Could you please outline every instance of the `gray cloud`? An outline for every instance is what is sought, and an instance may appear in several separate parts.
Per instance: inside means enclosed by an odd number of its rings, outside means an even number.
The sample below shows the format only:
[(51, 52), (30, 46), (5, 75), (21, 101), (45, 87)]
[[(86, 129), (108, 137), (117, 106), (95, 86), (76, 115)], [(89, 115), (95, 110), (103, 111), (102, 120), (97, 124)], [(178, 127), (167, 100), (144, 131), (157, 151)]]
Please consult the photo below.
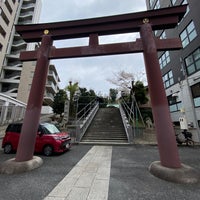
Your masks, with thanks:
[[(96, 93), (108, 94), (110, 88), (115, 88), (116, 86), (110, 84), (106, 79), (112, 77), (114, 73), (124, 70), (128, 72), (131, 72), (137, 76), (143, 72), (144, 72), (144, 65), (143, 58), (142, 54), (130, 54), (126, 55), (122, 55), (108, 56), (88, 58), (82, 58), (68, 59), (56, 60), (50, 61), (56, 66), (61, 82), (60, 86), (62, 88), (68, 85), (69, 80), (75, 81), (79, 81), (80, 87), (85, 87), (88, 89), (94, 89)], [(78, 0), (58, 0), (56, 1), (42, 0), (43, 5), (42, 10), (40, 22), (43, 23), (59, 21), (63, 21), (80, 19), (120, 14), (141, 11), (146, 9), (145, 0), (128, 0), (124, 1), (120, 0), (86, 0), (82, 1)], [(133, 34), (127, 34), (125, 35), (118, 35), (100, 38), (100, 43), (108, 43), (130, 41), (134, 41), (137, 36), (137, 38), (140, 36)], [(62, 41), (57, 41), (53, 44), (58, 48), (70, 46), (88, 45), (88, 38), (83, 39), (77, 39)], [(136, 77), (137, 79), (142, 77)]]

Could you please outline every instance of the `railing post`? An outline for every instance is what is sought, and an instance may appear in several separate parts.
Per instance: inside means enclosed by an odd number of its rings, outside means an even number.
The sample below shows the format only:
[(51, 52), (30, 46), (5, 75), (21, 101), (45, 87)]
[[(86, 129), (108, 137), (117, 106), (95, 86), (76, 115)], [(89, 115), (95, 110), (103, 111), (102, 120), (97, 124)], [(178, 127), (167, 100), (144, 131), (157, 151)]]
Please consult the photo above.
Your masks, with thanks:
[(78, 142), (79, 144), (80, 140), (80, 133), (81, 135), (80, 129), (80, 125), (76, 125), (76, 140), (75, 138), (76, 142)]

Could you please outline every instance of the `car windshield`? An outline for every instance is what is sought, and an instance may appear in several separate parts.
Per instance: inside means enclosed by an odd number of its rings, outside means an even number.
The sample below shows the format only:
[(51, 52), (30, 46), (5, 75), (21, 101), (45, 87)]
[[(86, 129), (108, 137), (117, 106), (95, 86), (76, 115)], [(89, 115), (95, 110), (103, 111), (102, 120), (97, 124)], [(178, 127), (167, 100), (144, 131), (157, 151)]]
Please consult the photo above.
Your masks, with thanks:
[(43, 129), (44, 129), (46, 134), (55, 134), (60, 132), (60, 131), (55, 125), (51, 124), (43, 124)]

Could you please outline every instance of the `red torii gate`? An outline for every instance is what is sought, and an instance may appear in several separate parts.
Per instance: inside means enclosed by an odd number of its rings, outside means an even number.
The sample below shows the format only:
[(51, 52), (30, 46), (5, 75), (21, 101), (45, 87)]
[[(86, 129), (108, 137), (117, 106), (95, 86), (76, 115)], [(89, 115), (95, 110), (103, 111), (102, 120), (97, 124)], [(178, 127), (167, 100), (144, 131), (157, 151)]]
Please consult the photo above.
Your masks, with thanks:
[[(16, 25), (16, 30), (26, 42), (41, 42), (39, 49), (34, 51), (21, 52), (20, 57), (21, 61), (37, 61), (35, 72), (33, 79), (24, 120), (20, 139), (16, 156), (15, 162), (25, 162), (33, 159), (35, 140), (38, 126), (48, 70), (49, 60), (53, 59), (83, 57), (108, 55), (132, 53), (143, 52), (144, 56), (148, 83), (152, 105), (153, 114), (156, 128), (158, 145), (159, 149), (161, 166), (172, 169), (178, 169), (182, 168), (178, 153), (173, 126), (171, 120), (167, 101), (158, 59), (157, 51), (176, 50), (181, 49), (182, 45), (179, 38), (169, 39), (159, 39), (154, 37), (153, 30), (161, 30), (175, 27), (185, 14), (187, 5), (179, 6), (128, 14), (97, 18), (63, 22), (40, 24), (20, 25)], [(131, 32), (140, 32), (141, 38), (134, 42), (130, 42), (110, 44), (99, 45), (98, 36), (105, 35), (109, 35), (123, 33), (129, 33)], [(52, 46), (53, 40), (57, 40), (73, 38), (81, 38), (84, 37), (89, 37), (89, 46), (62, 48), (58, 49)], [(154, 172), (154, 164), (152, 168)]]

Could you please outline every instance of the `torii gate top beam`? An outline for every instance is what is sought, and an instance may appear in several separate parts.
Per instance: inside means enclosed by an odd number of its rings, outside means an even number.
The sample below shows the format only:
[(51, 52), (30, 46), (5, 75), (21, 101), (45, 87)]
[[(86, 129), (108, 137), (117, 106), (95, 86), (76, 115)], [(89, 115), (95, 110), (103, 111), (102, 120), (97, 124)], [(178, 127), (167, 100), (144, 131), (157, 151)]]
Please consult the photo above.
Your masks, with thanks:
[(24, 25), (16, 25), (16, 30), (22, 37), (26, 42), (40, 42), (44, 33), (44, 30), (48, 30), (53, 40), (59, 40), (63, 39), (76, 38), (87, 37), (91, 34), (97, 33), (99, 35), (107, 35), (125, 33), (135, 32), (139, 32), (139, 31), (144, 19), (147, 18), (151, 24), (153, 30), (158, 30), (163, 29), (174, 28), (184, 15), (187, 7), (187, 5), (183, 5), (181, 6), (177, 6), (159, 9), (157, 10), (152, 10), (134, 13), (129, 14), (117, 15), (113, 16), (96, 18), (79, 20), (51, 23), (36, 24)]

